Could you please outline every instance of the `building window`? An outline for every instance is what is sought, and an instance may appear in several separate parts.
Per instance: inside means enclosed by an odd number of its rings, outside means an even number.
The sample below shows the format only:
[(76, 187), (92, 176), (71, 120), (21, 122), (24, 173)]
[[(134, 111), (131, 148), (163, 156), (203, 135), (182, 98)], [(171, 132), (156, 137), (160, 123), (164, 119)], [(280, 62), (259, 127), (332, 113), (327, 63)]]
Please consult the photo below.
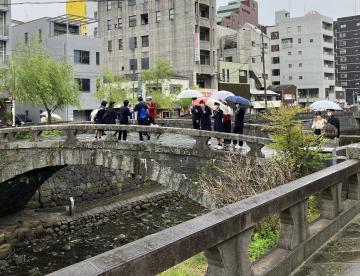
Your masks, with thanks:
[(287, 27), (287, 33), (291, 33), (291, 27)]
[(292, 54), (292, 52), (288, 52), (288, 56), (291, 56)]
[(160, 22), (161, 20), (161, 12), (160, 11), (156, 11), (156, 22)]
[(108, 42), (108, 51), (111, 52), (112, 50), (112, 42), (110, 39)]
[(254, 56), (252, 59), (252, 63), (256, 63), (256, 58)]
[(301, 63), (299, 63), (299, 68), (302, 68), (303, 64)]
[(342, 29), (346, 28), (348, 26), (345, 24), (341, 24), (340, 27)]
[(130, 59), (129, 62), (130, 66), (130, 70), (133, 71), (137, 70), (137, 59)]
[(289, 76), (288, 80), (289, 79), (291, 81), (293, 79), (292, 76)]
[(346, 46), (346, 41), (340, 41), (340, 46)]
[(314, 39), (310, 39), (310, 43), (313, 43), (314, 41)]
[(137, 37), (132, 37), (130, 38), (129, 39), (129, 47), (130, 49), (134, 49), (137, 48)]
[(280, 76), (280, 70), (279, 69), (276, 69), (272, 70), (272, 76)]
[(280, 62), (280, 57), (273, 57), (272, 60), (272, 64), (279, 64)]
[(149, 36), (143, 36), (141, 37), (142, 39), (142, 47), (149, 47)]
[(347, 74), (345, 73), (341, 74), (340, 73), (340, 78), (347, 78)]
[(303, 76), (299, 76), (299, 80), (302, 80), (303, 78)]
[(107, 20), (107, 30), (111, 30), (112, 28), (112, 20)]
[(24, 40), (25, 44), (28, 44), (28, 35), (27, 31), (24, 35)]
[(123, 50), (123, 39), (118, 39), (118, 48), (119, 50)]
[(252, 47), (255, 47), (256, 46), (255, 41), (252, 41)]
[(292, 68), (292, 64), (288, 64), (288, 68)]
[(301, 44), (302, 43), (302, 39), (300, 38), (298, 38), (298, 44)]
[(346, 37), (346, 33), (340, 33), (340, 38), (345, 38)]
[(340, 54), (342, 55), (346, 55), (346, 49), (340, 49)]
[(302, 55), (302, 51), (298, 51), (298, 54), (301, 55)]
[(90, 79), (76, 78), (75, 80), (77, 83), (79, 87), (79, 90), (82, 92), (90, 92)]
[(148, 14), (146, 13), (147, 14), (142, 14), (141, 17), (141, 25), (148, 25)]
[(347, 58), (345, 57), (340, 57), (340, 62), (347, 62)]
[[(136, 5), (136, 0), (128, 0), (128, 5), (131, 6)], [(142, 2), (144, 2), (143, 0)]]
[(118, 20), (118, 29), (122, 29), (123, 24), (122, 19), (122, 17), (119, 17)]
[(75, 50), (74, 51), (74, 63), (81, 64), (90, 64), (90, 53), (89, 51)]
[(347, 69), (347, 65), (341, 65), (340, 68), (340, 70), (342, 70), (346, 71)]
[(298, 33), (299, 32), (303, 31), (302, 30), (302, 26), (297, 26)]
[(231, 70), (227, 69), (227, 82), (230, 82), (230, 71)]
[(42, 29), (38, 29), (38, 37), (39, 43), (42, 43)]
[(136, 21), (136, 15), (132, 16), (129, 16), (129, 27), (135, 27), (137, 22)]
[(278, 52), (279, 50), (279, 45), (271, 45), (271, 51), (274, 52)]
[(96, 65), (100, 65), (100, 52), (96, 52)]
[(142, 58), (141, 61), (141, 68), (142, 70), (146, 70), (149, 69), (149, 58)]
[(170, 9), (169, 10), (169, 18), (170, 20), (174, 20), (175, 18), (175, 13), (174, 8)]
[(107, 9), (108, 11), (111, 10), (112, 6), (111, 8), (112, 2), (111, 0), (107, 0)]
[(276, 40), (279, 39), (279, 32), (272, 32), (271, 34), (271, 38), (272, 40)]
[(346, 87), (348, 84), (347, 82), (341, 82), (341, 86), (345, 87), (344, 86)]

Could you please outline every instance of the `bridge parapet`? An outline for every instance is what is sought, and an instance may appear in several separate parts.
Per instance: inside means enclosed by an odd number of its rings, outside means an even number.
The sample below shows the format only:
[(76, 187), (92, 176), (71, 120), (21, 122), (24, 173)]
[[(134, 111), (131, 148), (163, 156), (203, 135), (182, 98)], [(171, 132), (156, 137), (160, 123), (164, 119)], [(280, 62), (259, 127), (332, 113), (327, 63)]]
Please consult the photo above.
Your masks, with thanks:
[[(360, 210), (360, 162), (356, 160), (349, 160), (247, 199), (214, 211), (205, 215), (107, 252), (50, 274), (51, 276), (102, 275), (155, 275), (191, 257), (204, 250), (209, 265), (207, 275), (212, 276), (225, 275), (229, 276), (250, 275), (288, 275), (298, 266), (321, 246), (333, 235), (350, 221)], [(248, 250), (254, 228), (256, 224), (274, 215), (279, 215), (281, 224), (280, 239), (277, 247), (264, 257), (252, 265), (248, 258)], [(320, 200), (321, 218), (310, 225), (307, 221), (306, 213), (309, 196), (318, 195)], [(358, 156), (360, 145), (357, 144), (354, 159)]]
[(193, 148), (200, 151), (209, 150), (208, 141), (211, 138), (217, 138), (233, 140), (240, 140), (245, 141), (250, 148), (248, 155), (258, 157), (265, 157), (261, 150), (266, 145), (270, 143), (270, 139), (267, 138), (245, 135), (226, 133), (198, 130), (183, 128), (177, 128), (153, 126), (121, 125), (106, 125), (84, 124), (62, 124), (60, 125), (48, 125), (0, 129), (0, 142), (5, 143), (10, 143), (15, 141), (18, 134), (23, 133), (30, 133), (31, 136), (30, 141), (36, 142), (46, 138), (41, 136), (42, 132), (56, 130), (62, 131), (66, 135), (65, 144), (72, 145), (78, 143), (77, 134), (84, 133), (94, 133), (96, 129), (99, 129), (107, 131), (113, 131), (126, 130), (129, 132), (145, 132), (150, 133), (152, 138), (151, 142), (156, 143), (159, 136), (163, 134), (172, 134), (190, 136), (197, 140)]

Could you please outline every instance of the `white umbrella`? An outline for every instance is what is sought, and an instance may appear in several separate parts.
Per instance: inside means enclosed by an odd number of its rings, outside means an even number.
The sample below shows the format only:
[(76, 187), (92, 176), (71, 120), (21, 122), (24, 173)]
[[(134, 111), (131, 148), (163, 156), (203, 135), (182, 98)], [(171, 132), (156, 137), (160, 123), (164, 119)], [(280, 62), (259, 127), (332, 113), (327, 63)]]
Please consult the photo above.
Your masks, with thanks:
[(226, 99), (227, 98), (231, 96), (236, 96), (231, 92), (223, 90), (222, 90), (220, 91), (219, 91), (210, 96), (210, 99), (225, 101)]
[(190, 88), (189, 90), (185, 90), (180, 93), (177, 97), (179, 99), (194, 98), (198, 98), (203, 97), (203, 94), (200, 92), (196, 90), (192, 90)]
[[(59, 121), (63, 119), (58, 115), (54, 113), (52, 113), (51, 116), (52, 119), (59, 120)], [(48, 117), (48, 113), (45, 111), (41, 113), (40, 116), (46, 117), (46, 118)]]
[(206, 105), (210, 107), (211, 109), (215, 110), (215, 103), (219, 103), (220, 105), (220, 110), (222, 110), (225, 116), (226, 115), (232, 115), (233, 113), (232, 108), (217, 100), (216, 100), (209, 98), (206, 103)]
[(335, 110), (342, 110), (342, 109), (338, 104), (331, 101), (325, 100), (320, 100), (322, 101), (317, 101), (310, 105), (310, 110), (313, 111), (318, 111)]

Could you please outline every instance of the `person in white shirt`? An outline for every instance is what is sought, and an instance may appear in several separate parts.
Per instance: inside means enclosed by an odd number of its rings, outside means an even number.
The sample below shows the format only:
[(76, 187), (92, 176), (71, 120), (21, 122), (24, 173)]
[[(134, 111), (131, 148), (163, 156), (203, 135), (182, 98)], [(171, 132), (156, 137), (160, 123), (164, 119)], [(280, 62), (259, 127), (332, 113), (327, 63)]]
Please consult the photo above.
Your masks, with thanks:
[(315, 117), (313, 120), (312, 129), (313, 130), (315, 135), (321, 135), (321, 132), (324, 127), (326, 124), (326, 120), (321, 116), (321, 112), (316, 112)]

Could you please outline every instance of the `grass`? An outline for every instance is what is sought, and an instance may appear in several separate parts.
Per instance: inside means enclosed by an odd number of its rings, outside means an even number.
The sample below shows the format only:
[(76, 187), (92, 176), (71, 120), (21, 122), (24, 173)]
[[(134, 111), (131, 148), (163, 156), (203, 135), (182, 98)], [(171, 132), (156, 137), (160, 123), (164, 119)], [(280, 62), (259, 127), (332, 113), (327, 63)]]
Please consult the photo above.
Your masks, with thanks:
[(59, 137), (63, 135), (62, 131), (58, 130), (53, 130), (49, 131), (43, 131), (42, 134), (43, 137)]
[(207, 262), (205, 257), (203, 253), (201, 253), (181, 263), (176, 266), (171, 268), (163, 273), (159, 274), (161, 276), (201, 276), (205, 275), (207, 268)]

